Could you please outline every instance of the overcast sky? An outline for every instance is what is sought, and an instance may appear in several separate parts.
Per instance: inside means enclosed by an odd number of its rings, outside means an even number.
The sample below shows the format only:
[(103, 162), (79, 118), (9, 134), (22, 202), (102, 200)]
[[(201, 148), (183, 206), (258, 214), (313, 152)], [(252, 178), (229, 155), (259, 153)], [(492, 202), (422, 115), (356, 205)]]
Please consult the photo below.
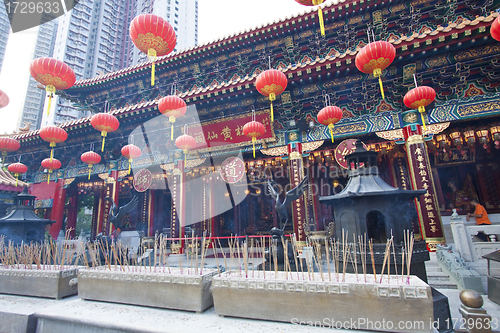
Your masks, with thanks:
[[(199, 45), (237, 33), (247, 30), (310, 10), (312, 8), (303, 6), (292, 0), (199, 0), (199, 22), (198, 29)], [(5, 58), (0, 75), (0, 89), (7, 93), (10, 99), (9, 105), (0, 110), (0, 134), (5, 132), (10, 133), (17, 128), (17, 122), (23, 106), (29, 75), (29, 65), (32, 60), (37, 29), (33, 28), (29, 30), (10, 35)], [(332, 1), (324, 1), (328, 4)]]

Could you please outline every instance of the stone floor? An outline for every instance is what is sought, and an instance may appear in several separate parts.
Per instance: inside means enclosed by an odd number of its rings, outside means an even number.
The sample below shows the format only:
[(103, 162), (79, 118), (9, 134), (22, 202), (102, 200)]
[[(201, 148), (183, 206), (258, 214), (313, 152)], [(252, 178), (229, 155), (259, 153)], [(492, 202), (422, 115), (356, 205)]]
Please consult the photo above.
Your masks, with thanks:
[[(196, 313), (99, 302), (81, 300), (76, 295), (61, 300), (57, 300), (7, 295), (0, 295), (0, 332), (24, 332), (23, 328), (30, 322), (33, 324), (33, 313), (38, 317), (37, 333), (54, 332), (97, 332), (101, 333), (122, 332), (222, 332), (226, 331), (237, 332), (271, 332), (332, 331), (328, 321), (324, 327), (305, 325), (295, 325), (291, 323), (284, 323), (223, 317), (217, 316), (213, 307), (202, 313)], [(454, 289), (438, 289), (449, 298), (452, 321), (459, 323), (461, 316), (459, 312), (460, 304), (459, 296), (460, 290)], [(483, 296), (484, 302), (484, 307), (500, 327), (500, 305), (490, 301), (487, 296)], [(207, 266), (215, 265), (215, 259), (207, 259)], [(339, 332), (352, 332), (355, 330), (333, 329)], [(495, 331), (500, 332), (500, 328), (496, 327)], [(334, 317), (334, 308), (331, 315)], [(32, 333), (35, 331), (32, 325)]]

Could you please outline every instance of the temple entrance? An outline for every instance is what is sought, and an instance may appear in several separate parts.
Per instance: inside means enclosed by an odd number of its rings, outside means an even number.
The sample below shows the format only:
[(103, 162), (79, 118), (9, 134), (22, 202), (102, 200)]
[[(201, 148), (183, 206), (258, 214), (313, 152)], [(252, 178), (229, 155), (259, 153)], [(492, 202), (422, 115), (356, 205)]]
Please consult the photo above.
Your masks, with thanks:
[(370, 211), (366, 217), (366, 225), (369, 239), (373, 239), (374, 243), (385, 243), (387, 239), (386, 226), (384, 215), (378, 211)]

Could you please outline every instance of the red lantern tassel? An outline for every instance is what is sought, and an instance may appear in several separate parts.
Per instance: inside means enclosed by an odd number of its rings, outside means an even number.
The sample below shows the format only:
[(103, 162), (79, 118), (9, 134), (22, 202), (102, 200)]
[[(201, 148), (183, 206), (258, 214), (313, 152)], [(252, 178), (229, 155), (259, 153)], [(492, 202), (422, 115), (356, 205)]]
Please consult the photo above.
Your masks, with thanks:
[(271, 122), (274, 122), (273, 105), (272, 101), (273, 102), (276, 98), (276, 95), (273, 91), (271, 94), (270, 92), (269, 98), (271, 102), (270, 104), (271, 116)]
[(90, 180), (91, 175), (92, 165), (89, 164), (88, 167), (88, 172), (89, 170), (88, 175), (88, 180)]
[(52, 163), (53, 155), (53, 149), (56, 145), (56, 143), (54, 142), (50, 142), (50, 147), (52, 147), (51, 149), (50, 160)]
[(128, 174), (130, 174), (131, 170), (131, 166), (132, 160), (133, 159), (129, 158), (129, 163)]
[(328, 126), (330, 132), (332, 143), (334, 142), (334, 138), (333, 133), (334, 124), (332, 123), (331, 122)]
[(55, 86), (51, 85), (47, 85), (46, 87), (46, 91), (48, 94), (48, 102), (47, 113), (47, 117), (50, 113), (52, 94), (56, 92)]
[(183, 150), (184, 154), (184, 169), (186, 167), (186, 163), (187, 153), (187, 149), (185, 149)]
[(101, 134), (102, 138), (103, 136), (101, 151), (104, 152), (105, 141), (106, 135), (107, 137), (107, 133), (106, 131), (102, 131)]
[(17, 187), (18, 182), (18, 178), (19, 174), (15, 173), (17, 174), (15, 174), (16, 178), (15, 186)]
[(53, 170), (49, 170), (47, 184), (51, 183), (50, 182), (50, 175), (52, 171)]
[(174, 124), (176, 119), (175, 116), (171, 116), (170, 115), (169, 120), (171, 123), (172, 124), (171, 129), (171, 139), (173, 142), (174, 136)]
[(253, 149), (253, 157), (254, 159), (256, 155), (255, 154), (255, 142), (257, 141), (256, 137), (252, 137)]
[(382, 98), (385, 99), (385, 96), (383, 86), (382, 80), (381, 78), (382, 74), (382, 70), (380, 68), (376, 68), (373, 73), (374, 77), (378, 77)]
[(151, 48), (152, 49), (148, 49), (148, 60), (149, 58), (152, 62), (151, 81), (151, 86), (154, 86), (155, 84), (155, 63), (156, 57), (157, 55), (156, 50)]
[(324, 21), (322, 9), (321, 7), (318, 7), (318, 14), (320, 25), (321, 35), (324, 36), (325, 36), (325, 32)]
[(418, 109), (421, 115), (422, 125), (423, 123), (423, 129), (426, 130), (426, 126), (424, 114), (425, 112), (425, 107), (420, 105)]

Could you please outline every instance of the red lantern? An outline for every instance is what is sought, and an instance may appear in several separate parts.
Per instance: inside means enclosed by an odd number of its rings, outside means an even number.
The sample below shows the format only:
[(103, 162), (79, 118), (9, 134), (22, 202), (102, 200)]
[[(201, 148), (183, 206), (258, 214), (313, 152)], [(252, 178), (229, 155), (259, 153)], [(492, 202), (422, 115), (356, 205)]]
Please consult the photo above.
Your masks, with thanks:
[(20, 149), (20, 145), (19, 141), (16, 140), (8, 137), (0, 137), (0, 150), (2, 153), (2, 163), (4, 163), (4, 158), (8, 153), (16, 151)]
[[(310, 6), (318, 6), (324, 2), (324, 0), (294, 0), (297, 2), (301, 4), (301, 5)], [(324, 36), (325, 36), (325, 31), (324, 24), (323, 13), (321, 7), (318, 7), (318, 16), (320, 25), (321, 35)]]
[(32, 76), (36, 81), (45, 86), (45, 90), (47, 91), (49, 100), (48, 99), (47, 115), (49, 115), (51, 103), (51, 99), (56, 90), (63, 90), (72, 87), (76, 80), (75, 72), (67, 65), (63, 62), (52, 58), (43, 57), (45, 58), (40, 58), (34, 59), (30, 66), (30, 72)]
[(381, 76), (382, 76), (382, 71), (390, 65), (394, 61), (396, 53), (396, 49), (391, 43), (384, 41), (378, 41), (367, 44), (360, 50), (355, 59), (355, 65), (361, 72), (374, 75), (374, 77), (378, 77), (383, 100), (385, 98)]
[(168, 117), (172, 125), (171, 130), (171, 140), (173, 140), (174, 126), (176, 119), (181, 117), (185, 114), (187, 110), (187, 106), (185, 102), (179, 97), (172, 95), (161, 98), (158, 104), (159, 111), (164, 115)]
[(103, 138), (101, 151), (104, 151), (105, 139), (108, 132), (112, 132), (116, 131), (119, 127), (119, 123), (118, 119), (114, 116), (108, 113), (99, 113), (92, 116), (91, 120), (91, 124), (96, 130), (101, 131), (101, 135)]
[(194, 137), (188, 134), (183, 134), (176, 139), (175, 144), (177, 148), (182, 149), (184, 153), (185, 160), (186, 162), (186, 155), (188, 150), (193, 149), (196, 145), (196, 141)]
[(256, 88), (263, 96), (268, 96), (271, 103), (271, 122), (275, 121), (274, 120), (273, 111), (273, 106), (272, 102), (276, 99), (276, 95), (280, 94), (286, 89), (287, 85), (287, 79), (285, 75), (281, 71), (273, 69), (269, 69), (259, 74), (256, 80)]
[(8, 166), (8, 171), (12, 173), (13, 173), (16, 178), (16, 181), (15, 186), (17, 186), (18, 180), (19, 175), (26, 173), (28, 169), (27, 166), (22, 163), (18, 163), (20, 162), (16, 163), (13, 163)]
[(317, 120), (322, 124), (329, 127), (332, 143), (334, 142), (333, 132), (334, 124), (336, 124), (342, 117), (342, 111), (339, 107), (335, 106), (327, 106), (320, 111), (317, 116)]
[(495, 39), (495, 40), (500, 41), (500, 16), (498, 16), (494, 21), (491, 26), (490, 31), (491, 36)]
[(101, 159), (101, 156), (98, 154), (92, 151), (89, 151), (82, 154), (81, 157), (82, 162), (88, 165), (88, 179), (90, 180), (91, 173), (93, 165), (96, 164), (100, 163)]
[(68, 135), (66, 131), (63, 129), (59, 127), (55, 126), (49, 126), (42, 128), (39, 132), (40, 137), (45, 141), (50, 143), (51, 151), (50, 157), (52, 160), (53, 156), (53, 150), (57, 143), (59, 143), (63, 142), (67, 139)]
[(47, 185), (50, 181), (50, 174), (51, 174), (53, 170), (55, 170), (59, 169), (62, 165), (60, 161), (54, 158), (50, 159), (51, 158), (46, 158), (41, 162), (41, 166), (45, 169), (47, 169), (49, 173), (48, 176)]
[(416, 109), (420, 112), (424, 129), (425, 130), (426, 128), (424, 116), (425, 110), (425, 106), (427, 106), (433, 102), (436, 96), (436, 92), (433, 88), (426, 86), (420, 86), (410, 90), (410, 91), (406, 93), (403, 99), (404, 104), (409, 108)]
[(8, 105), (9, 103), (9, 98), (7, 94), (1, 90), (0, 91), (0, 108), (2, 108)]
[(134, 18), (130, 26), (130, 37), (137, 48), (142, 52), (147, 54), (149, 59), (152, 61), (151, 86), (154, 86), (155, 61), (157, 56), (164, 56), (172, 52), (176, 45), (176, 37), (175, 32), (171, 25), (161, 17), (151, 14), (143, 14)]
[(246, 123), (243, 128), (243, 134), (247, 136), (252, 138), (253, 150), (253, 156), (255, 159), (255, 144), (257, 140), (258, 137), (262, 136), (265, 132), (265, 128), (263, 124), (257, 121), (252, 121), (247, 123)]
[(128, 159), (129, 163), (128, 174), (130, 174), (131, 168), (132, 159), (140, 157), (142, 153), (140, 149), (140, 148), (133, 144), (130, 144), (123, 147), (122, 147), (121, 151), (122, 155)]

